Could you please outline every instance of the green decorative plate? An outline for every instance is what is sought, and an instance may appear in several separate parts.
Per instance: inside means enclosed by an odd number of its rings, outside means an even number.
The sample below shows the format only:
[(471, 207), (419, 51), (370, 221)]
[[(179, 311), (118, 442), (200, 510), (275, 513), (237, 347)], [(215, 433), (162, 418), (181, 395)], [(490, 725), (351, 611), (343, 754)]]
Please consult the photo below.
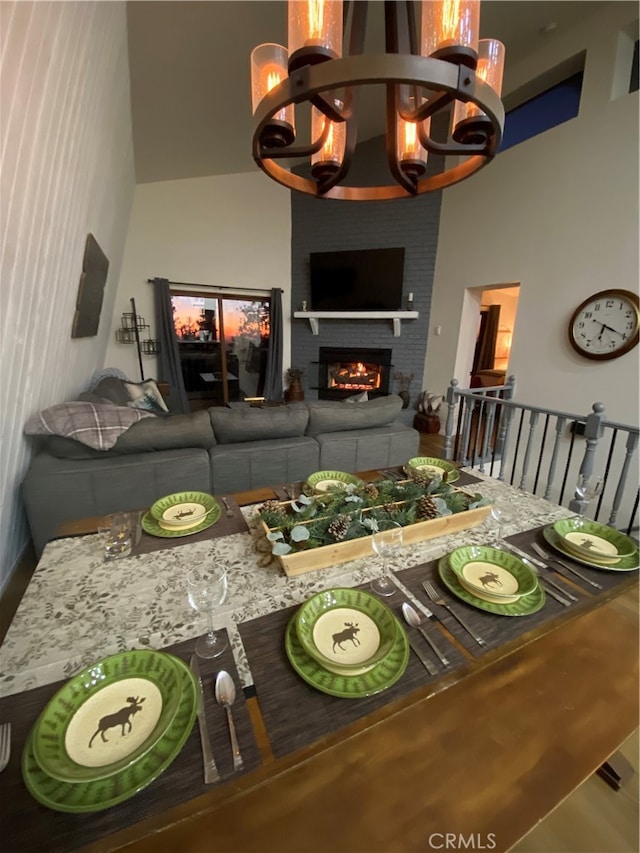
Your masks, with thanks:
[(176, 715), (164, 734), (141, 759), (108, 778), (89, 782), (68, 783), (58, 780), (46, 773), (36, 761), (33, 751), (33, 729), (30, 734), (22, 754), (22, 774), (27, 788), (34, 798), (43, 805), (54, 810), (71, 813), (83, 813), (103, 810), (126, 800), (147, 786), (163, 772), (178, 755), (192, 730), (197, 707), (194, 677), (184, 663), (176, 658), (175, 662), (180, 671), (181, 685), (181, 696)]
[(328, 671), (306, 654), (298, 639), (294, 615), (287, 627), (285, 637), (285, 648), (289, 661), (298, 675), (310, 685), (321, 692), (341, 698), (362, 698), (376, 694), (389, 688), (401, 677), (405, 670), (409, 659), (409, 647), (405, 632), (396, 619), (396, 637), (389, 654), (380, 662), (366, 672), (355, 675), (344, 675)]
[(552, 526), (548, 526), (542, 529), (544, 538), (553, 549), (560, 554), (584, 565), (604, 571), (634, 571), (640, 568), (639, 564), (640, 560), (638, 549), (631, 556), (623, 557), (615, 565), (605, 565), (591, 561), (565, 549), (563, 540), (556, 532)]
[(307, 478), (307, 485), (317, 493), (322, 493), (334, 489), (344, 489), (349, 485), (360, 486), (364, 484), (362, 480), (349, 473), (338, 471), (320, 471), (312, 474)]
[(561, 539), (563, 548), (570, 553), (603, 565), (616, 564), (623, 558), (633, 556), (637, 550), (636, 546), (632, 539), (614, 528), (591, 520), (578, 517), (571, 517), (556, 521), (552, 526), (555, 531)]
[(545, 592), (539, 584), (530, 594), (520, 597), (515, 603), (501, 604), (487, 601), (472, 594), (461, 585), (455, 573), (449, 565), (448, 556), (443, 556), (438, 563), (438, 570), (440, 577), (449, 590), (461, 600), (474, 607), (497, 615), (512, 616), (527, 616), (539, 611), (545, 604)]
[(217, 506), (217, 502), (213, 496), (207, 493), (196, 491), (188, 491), (168, 495), (156, 501), (150, 508), (149, 513), (155, 519), (174, 526), (180, 526), (188, 524), (195, 519), (199, 519), (204, 515), (210, 512)]
[(460, 475), (458, 468), (452, 462), (434, 457), (414, 457), (407, 462), (405, 471), (410, 475), (413, 471), (425, 474), (438, 476), (444, 479), (446, 474), (446, 482), (452, 483), (459, 479)]
[(389, 608), (376, 597), (362, 590), (349, 588), (334, 588), (319, 592), (303, 603), (297, 612), (295, 622), (297, 637), (306, 654), (325, 667), (348, 669), (360, 668), (379, 663), (389, 653), (396, 637), (397, 621)]
[(111, 656), (98, 662), (69, 680), (53, 697), (40, 715), (33, 729), (32, 748), (38, 764), (52, 777), (69, 782), (93, 781), (113, 775), (138, 760), (163, 736), (176, 714), (181, 697), (181, 673), (173, 656), (152, 650), (134, 650)]
[(458, 548), (448, 555), (449, 566), (456, 575), (459, 582), (467, 591), (484, 599), (502, 604), (513, 603), (520, 597), (532, 593), (538, 584), (537, 577), (532, 570), (515, 555), (493, 547), (471, 545)]
[(211, 512), (207, 514), (203, 520), (195, 526), (172, 529), (161, 527), (159, 522), (148, 512), (141, 518), (141, 525), (144, 531), (153, 536), (168, 538), (182, 537), (192, 535), (206, 529), (216, 523), (221, 518), (221, 510), (220, 505), (216, 502)]

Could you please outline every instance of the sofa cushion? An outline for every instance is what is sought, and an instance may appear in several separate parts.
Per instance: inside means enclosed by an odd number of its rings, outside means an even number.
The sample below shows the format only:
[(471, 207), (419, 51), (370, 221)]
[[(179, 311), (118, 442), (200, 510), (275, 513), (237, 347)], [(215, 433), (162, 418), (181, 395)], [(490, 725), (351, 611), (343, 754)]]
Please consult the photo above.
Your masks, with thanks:
[(73, 439), (97, 450), (106, 450), (114, 446), (118, 438), (131, 426), (144, 418), (152, 417), (151, 413), (109, 403), (94, 403), (73, 401), (53, 406), (29, 418), (25, 426), (25, 433), (29, 435), (55, 435)]
[(57, 436), (46, 437), (45, 448), (50, 454), (58, 458), (76, 459), (93, 458), (104, 458), (147, 451), (154, 451), (185, 448), (195, 448), (208, 449), (216, 443), (207, 411), (198, 411), (190, 414), (177, 414), (162, 418), (149, 417), (133, 425), (120, 436), (112, 448), (106, 451), (95, 450), (74, 440)]
[(216, 440), (221, 444), (226, 444), (303, 436), (307, 427), (309, 415), (306, 405), (302, 403), (294, 403), (284, 406), (255, 408), (247, 406), (229, 409), (225, 408), (209, 408), (209, 413)]
[(402, 409), (402, 401), (399, 396), (393, 394), (361, 402), (356, 405), (341, 401), (314, 401), (308, 403), (309, 415), (309, 424), (307, 428), (307, 435), (315, 436), (320, 434), (371, 428), (385, 426), (393, 422)]

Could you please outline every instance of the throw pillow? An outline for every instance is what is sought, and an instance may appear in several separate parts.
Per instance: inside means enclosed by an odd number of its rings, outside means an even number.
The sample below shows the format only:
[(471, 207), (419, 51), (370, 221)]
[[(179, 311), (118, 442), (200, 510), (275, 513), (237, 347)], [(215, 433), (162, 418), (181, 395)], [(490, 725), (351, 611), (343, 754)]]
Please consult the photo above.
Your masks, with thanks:
[(129, 395), (129, 401), (127, 405), (132, 408), (138, 409), (156, 414), (168, 412), (168, 408), (154, 380), (147, 380), (139, 383), (135, 383), (125, 382), (124, 385)]
[(25, 433), (29, 435), (55, 435), (71, 438), (97, 450), (106, 450), (112, 448), (119, 437), (133, 424), (146, 417), (151, 417), (151, 413), (133, 410), (124, 406), (74, 401), (53, 406), (29, 418), (25, 427)]

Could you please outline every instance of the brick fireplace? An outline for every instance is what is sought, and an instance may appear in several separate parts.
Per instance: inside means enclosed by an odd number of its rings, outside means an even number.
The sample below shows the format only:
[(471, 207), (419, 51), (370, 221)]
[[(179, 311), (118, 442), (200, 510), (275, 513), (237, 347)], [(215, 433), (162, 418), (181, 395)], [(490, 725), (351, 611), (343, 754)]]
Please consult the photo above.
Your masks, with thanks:
[(386, 395), (390, 392), (391, 360), (392, 349), (383, 348), (340, 347), (320, 347), (318, 358), (318, 399), (343, 399), (363, 391), (368, 393), (369, 398)]

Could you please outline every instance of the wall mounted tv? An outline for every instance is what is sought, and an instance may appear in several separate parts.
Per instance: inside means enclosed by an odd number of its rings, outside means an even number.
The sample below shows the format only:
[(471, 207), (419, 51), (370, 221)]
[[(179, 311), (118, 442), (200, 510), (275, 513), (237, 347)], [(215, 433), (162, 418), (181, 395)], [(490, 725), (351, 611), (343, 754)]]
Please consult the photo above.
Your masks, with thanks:
[(310, 253), (311, 308), (315, 311), (352, 311), (399, 310), (402, 306), (403, 273), (405, 248), (382, 248), (378, 249)]

